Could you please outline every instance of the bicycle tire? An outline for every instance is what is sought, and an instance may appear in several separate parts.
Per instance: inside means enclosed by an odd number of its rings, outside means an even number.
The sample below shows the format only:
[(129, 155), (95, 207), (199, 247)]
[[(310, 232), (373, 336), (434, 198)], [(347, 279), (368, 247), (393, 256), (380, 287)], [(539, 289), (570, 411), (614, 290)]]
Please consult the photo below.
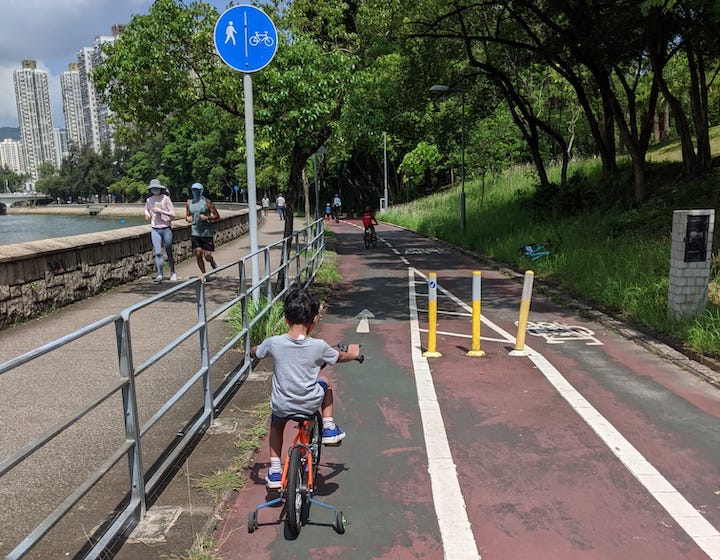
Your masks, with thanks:
[(376, 235), (372, 235), (371, 240), (371, 245), (374, 247), (378, 246), (377, 245), (377, 237)]
[(371, 244), (370, 237), (368, 234), (365, 234), (364, 239), (364, 244), (366, 249), (370, 247), (370, 242)]
[(312, 452), (313, 462), (312, 466), (313, 482), (314, 486), (316, 483), (321, 458), (322, 444), (322, 431), (323, 425), (321, 413), (316, 412), (313, 417), (310, 432), (310, 448)]
[(303, 516), (303, 502), (308, 498), (303, 496), (303, 485), (304, 471), (302, 463), (301, 450), (296, 447), (291, 449), (290, 453), (287, 477), (286, 499), (287, 513), (287, 524), (289, 532), (293, 537), (297, 537), (300, 533), (302, 514)]

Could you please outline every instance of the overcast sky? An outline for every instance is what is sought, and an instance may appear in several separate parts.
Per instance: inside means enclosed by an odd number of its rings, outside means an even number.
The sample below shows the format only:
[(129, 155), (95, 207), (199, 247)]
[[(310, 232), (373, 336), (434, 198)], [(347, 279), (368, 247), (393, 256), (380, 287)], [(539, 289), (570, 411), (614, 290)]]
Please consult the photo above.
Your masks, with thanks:
[[(129, 23), (133, 14), (146, 14), (153, 0), (1, 0), (0, 13), (0, 126), (18, 127), (17, 110), (14, 91), (13, 71), (21, 67), (21, 61), (25, 59), (36, 59), (39, 68), (48, 71), (51, 99), (53, 125), (63, 129), (64, 123), (59, 78), (59, 74), (67, 69), (69, 63), (77, 61), (77, 53), (83, 47), (92, 45), (96, 35), (111, 35), (111, 25)], [(226, 0), (206, 0), (222, 13), (230, 2)]]

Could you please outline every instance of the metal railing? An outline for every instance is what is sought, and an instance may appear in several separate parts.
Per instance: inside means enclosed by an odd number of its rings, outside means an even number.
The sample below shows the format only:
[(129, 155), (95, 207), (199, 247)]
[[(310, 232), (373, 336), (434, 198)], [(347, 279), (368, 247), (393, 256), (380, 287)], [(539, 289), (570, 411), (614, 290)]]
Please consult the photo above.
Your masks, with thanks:
[[(102, 329), (114, 324), (118, 378), (99, 395), (14, 451), (0, 462), (0, 481), (19, 465), (30, 459), (48, 444), (98, 408), (112, 402), (113, 396), (121, 396), (124, 441), (105, 458), (99, 466), (6, 555), (6, 560), (23, 558), (117, 465), (127, 459), (128, 476), (125, 494), (110, 519), (96, 519), (99, 528), (85, 546), (84, 558), (99, 558), (120, 535), (128, 534), (145, 515), (149, 496), (158, 490), (163, 480), (195, 441), (212, 423), (216, 413), (248, 376), (252, 368), (250, 355), (250, 330), (285, 294), (292, 283), (310, 284), (323, 261), (324, 253), (324, 233), (321, 219), (295, 234), (214, 270), (200, 278), (190, 279), (127, 308), (118, 315), (109, 316), (0, 365), (0, 377), (41, 357), (52, 357), (71, 343), (79, 342)], [(184, 308), (193, 314), (190, 326), (139, 363), (133, 359), (134, 342), (131, 334), (135, 316), (145, 310), (159, 308), (179, 298), (181, 293), (186, 300), (194, 300)], [(181, 384), (160, 407), (143, 418), (139, 411), (137, 381), (142, 374), (161, 363), (193, 339), (198, 342), (199, 366), (195, 371), (182, 371)], [(169, 440), (151, 469), (143, 458), (143, 442), (148, 433), (198, 385), (202, 393), (202, 404), (186, 411), (182, 436)], [(242, 329), (213, 351), (208, 332), (213, 322), (222, 323), (235, 306), (241, 307)], [(223, 282), (226, 293), (228, 280), (236, 283), (232, 288), (234, 295), (211, 310), (207, 300), (208, 282)], [(211, 373), (219, 361), (238, 348), (242, 348), (242, 359), (229, 371), (223, 371), (215, 387)], [(253, 318), (248, 313), (249, 299), (264, 296), (266, 304)], [(248, 283), (248, 269), (253, 262), (258, 264), (259, 278), (256, 284)], [(220, 328), (226, 338), (229, 328)], [(226, 276), (234, 268), (236, 276)]]

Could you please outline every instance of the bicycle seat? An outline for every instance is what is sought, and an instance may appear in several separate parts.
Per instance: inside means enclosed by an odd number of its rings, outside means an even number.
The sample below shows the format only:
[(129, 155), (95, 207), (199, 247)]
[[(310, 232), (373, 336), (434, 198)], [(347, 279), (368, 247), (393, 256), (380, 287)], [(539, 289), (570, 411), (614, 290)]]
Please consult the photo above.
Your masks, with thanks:
[(289, 420), (297, 422), (305, 421), (309, 421), (313, 419), (315, 415), (316, 414), (313, 413), (309, 414), (295, 414), (287, 418)]

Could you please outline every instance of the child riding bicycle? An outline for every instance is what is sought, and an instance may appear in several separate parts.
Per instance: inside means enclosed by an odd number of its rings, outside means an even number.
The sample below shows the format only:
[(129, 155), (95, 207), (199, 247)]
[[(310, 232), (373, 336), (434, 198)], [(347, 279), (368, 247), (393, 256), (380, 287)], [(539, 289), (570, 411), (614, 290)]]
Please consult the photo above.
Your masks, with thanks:
[(303, 288), (292, 288), (284, 300), (284, 314), (288, 329), (286, 334), (269, 337), (251, 349), (251, 356), (262, 359), (270, 355), (273, 359), (273, 370), (271, 400), (271, 423), (269, 439), (270, 465), (266, 479), (267, 489), (281, 489), (282, 464), (280, 459), (283, 445), (283, 433), (287, 419), (297, 414), (312, 414), (320, 408), (323, 419), (322, 443), (331, 445), (339, 443), (347, 434), (334, 423), (332, 387), (328, 379), (319, 375), (322, 365), (352, 361), (359, 357), (359, 344), (349, 344), (347, 351), (337, 350), (323, 340), (309, 336), (318, 323), (319, 302), (311, 292)]
[(366, 234), (375, 235), (375, 231), (374, 224), (378, 224), (378, 223), (370, 207), (366, 205), (363, 215), (362, 219)]

